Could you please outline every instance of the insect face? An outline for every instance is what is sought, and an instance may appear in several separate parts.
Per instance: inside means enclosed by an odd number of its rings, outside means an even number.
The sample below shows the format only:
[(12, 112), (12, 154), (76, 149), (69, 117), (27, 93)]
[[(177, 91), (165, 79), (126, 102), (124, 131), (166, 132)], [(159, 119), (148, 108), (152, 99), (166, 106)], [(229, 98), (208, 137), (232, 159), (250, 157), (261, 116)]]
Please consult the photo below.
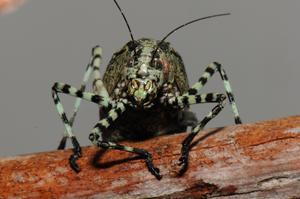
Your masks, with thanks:
[(156, 46), (148, 44), (146, 43), (150, 40), (145, 39), (141, 39), (135, 42), (141, 45), (136, 49), (137, 53), (136, 58), (132, 51), (132, 56), (127, 59), (126, 66), (124, 67), (123, 74), (125, 78), (127, 88), (127, 92), (130, 103), (129, 104), (134, 107), (140, 106), (146, 109), (152, 107), (154, 102), (158, 95), (159, 90), (161, 89), (163, 85), (166, 81), (169, 74), (169, 63), (160, 51), (157, 52), (155, 58), (153, 62), (151, 62), (152, 56)]

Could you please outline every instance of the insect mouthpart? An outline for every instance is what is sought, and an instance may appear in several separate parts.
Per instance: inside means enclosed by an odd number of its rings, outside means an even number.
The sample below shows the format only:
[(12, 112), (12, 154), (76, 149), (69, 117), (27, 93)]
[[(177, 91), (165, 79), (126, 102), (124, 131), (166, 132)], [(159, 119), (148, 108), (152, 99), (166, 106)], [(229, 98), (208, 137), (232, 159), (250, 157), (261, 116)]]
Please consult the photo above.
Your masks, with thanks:
[(156, 85), (154, 80), (149, 79), (149, 78), (142, 77), (140, 78), (133, 78), (128, 84), (128, 94), (131, 99), (132, 99), (132, 103), (136, 105), (141, 106), (148, 108), (150, 108), (148, 106), (151, 102), (153, 99), (157, 97), (157, 85)]

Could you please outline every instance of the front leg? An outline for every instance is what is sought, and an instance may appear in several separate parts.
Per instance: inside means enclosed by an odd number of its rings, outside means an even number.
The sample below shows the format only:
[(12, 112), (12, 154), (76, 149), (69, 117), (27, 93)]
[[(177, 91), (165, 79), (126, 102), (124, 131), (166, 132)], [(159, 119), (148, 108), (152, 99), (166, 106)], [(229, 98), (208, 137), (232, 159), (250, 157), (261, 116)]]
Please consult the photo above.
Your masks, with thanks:
[(228, 77), (225, 72), (225, 71), (221, 65), (217, 62), (214, 62), (208, 66), (203, 74), (199, 79), (197, 83), (192, 86), (185, 95), (193, 95), (197, 94), (200, 90), (207, 82), (210, 78), (215, 72), (219, 72), (222, 80), (230, 103), (232, 108), (232, 112), (234, 116), (235, 122), (237, 124), (242, 124), (241, 118), (240, 118), (237, 107), (235, 102), (234, 97), (231, 86), (229, 82)]
[(158, 167), (155, 167), (152, 161), (152, 154), (147, 151), (147, 150), (130, 147), (117, 144), (112, 142), (108, 142), (104, 141), (96, 140), (94, 135), (90, 134), (90, 139), (94, 145), (95, 145), (102, 148), (109, 149), (115, 149), (128, 152), (134, 153), (140, 155), (146, 159), (146, 164), (148, 168), (148, 169), (151, 173), (153, 175), (159, 180), (163, 179), (162, 178), (162, 174), (161, 176), (159, 172), (160, 171)]
[(159, 173), (159, 168), (155, 167), (152, 161), (152, 154), (147, 151), (147, 150), (130, 147), (121, 145), (111, 142), (104, 141), (99, 139), (101, 136), (103, 130), (109, 127), (111, 123), (115, 120), (124, 112), (126, 108), (122, 102), (118, 102), (115, 107), (112, 108), (108, 113), (107, 117), (103, 118), (100, 122), (96, 124), (89, 136), (89, 138), (91, 141), (95, 146), (107, 149), (115, 149), (128, 152), (134, 153), (140, 155), (146, 159), (146, 164), (150, 172), (159, 180), (163, 177)]

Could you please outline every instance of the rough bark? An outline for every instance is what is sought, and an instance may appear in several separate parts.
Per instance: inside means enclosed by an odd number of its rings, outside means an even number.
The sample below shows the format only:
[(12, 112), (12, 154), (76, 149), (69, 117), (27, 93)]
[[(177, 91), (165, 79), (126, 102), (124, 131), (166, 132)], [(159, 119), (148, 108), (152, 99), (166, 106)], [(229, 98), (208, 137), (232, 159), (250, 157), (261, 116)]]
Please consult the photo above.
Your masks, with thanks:
[(159, 167), (163, 178), (159, 181), (147, 171), (145, 160), (133, 154), (114, 150), (104, 150), (93, 146), (83, 147), (83, 157), (77, 161), (82, 171), (78, 174), (71, 169), (68, 163), (68, 158), (72, 153), (72, 149), (0, 158), (0, 198), (41, 198), (150, 198), (212, 198), (216, 197), (227, 198), (300, 198), (300, 115), (280, 119), (212, 129), (200, 132), (192, 144), (188, 165), (180, 167), (176, 165), (181, 154), (181, 143), (187, 135), (186, 133), (160, 137), (142, 142), (136, 143), (122, 142), (122, 144), (146, 149), (153, 154), (153, 163)]

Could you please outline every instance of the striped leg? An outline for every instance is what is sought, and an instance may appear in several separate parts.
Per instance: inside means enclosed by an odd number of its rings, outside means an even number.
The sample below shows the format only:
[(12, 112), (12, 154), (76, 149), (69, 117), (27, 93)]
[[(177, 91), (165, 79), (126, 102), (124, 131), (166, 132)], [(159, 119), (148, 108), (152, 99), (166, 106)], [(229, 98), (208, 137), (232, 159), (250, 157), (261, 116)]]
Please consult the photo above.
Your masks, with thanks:
[(124, 112), (126, 108), (125, 107), (123, 103), (124, 102), (118, 102), (115, 107), (114, 107), (109, 111), (107, 116), (98, 123), (95, 126), (91, 132), (89, 136), (89, 138), (94, 145), (102, 148), (109, 149), (115, 149), (128, 152), (134, 153), (142, 156), (147, 159), (146, 160), (146, 164), (150, 172), (159, 180), (163, 177), (159, 173), (159, 169), (153, 165), (152, 160), (152, 154), (150, 154), (147, 150), (130, 147), (121, 145), (111, 142), (104, 141), (102, 140), (98, 140), (101, 136), (101, 131), (109, 127), (110, 124), (120, 115)]
[(100, 95), (100, 96), (108, 98), (109, 96), (109, 95), (101, 79), (100, 68), (101, 61), (102, 57), (102, 51), (101, 47), (97, 46), (95, 46), (92, 51), (93, 61), (92, 59), (93, 73), (93, 92), (96, 94)]
[(82, 156), (81, 152), (81, 148), (74, 134), (70, 124), (68, 120), (58, 96), (57, 93), (60, 92), (64, 93), (93, 102), (98, 104), (99, 105), (107, 107), (109, 106), (110, 98), (100, 96), (96, 94), (85, 92), (83, 92), (67, 84), (61, 83), (54, 83), (54, 84), (52, 88), (52, 96), (57, 109), (60, 116), (62, 120), (65, 125), (67, 133), (67, 136), (71, 138), (72, 143), (74, 147), (74, 153), (69, 159), (71, 167), (77, 172), (81, 171), (80, 170), (77, 165), (76, 160)]
[(204, 73), (200, 78), (196, 84), (191, 87), (185, 95), (194, 95), (206, 84), (208, 80), (214, 73), (218, 71), (220, 74), (223, 81), (228, 98), (232, 108), (232, 111), (234, 115), (235, 122), (236, 124), (240, 124), (242, 123), (238, 112), (237, 106), (236, 106), (232, 91), (231, 87), (226, 74), (224, 70), (219, 63), (215, 62), (211, 63), (206, 69)]
[[(92, 56), (86, 69), (81, 86), (80, 91), (83, 92), (85, 91), (87, 80), (88, 82), (88, 80), (93, 67), (94, 73), (93, 77), (94, 81), (94, 92), (95, 94), (99, 94), (104, 97), (108, 97), (107, 91), (105, 90), (102, 82), (100, 78), (100, 74), (99, 70), (101, 61), (102, 54), (102, 50), (101, 47), (97, 46), (92, 49)], [(69, 120), (69, 123), (72, 128), (73, 123), (82, 99), (81, 98), (77, 98), (75, 104), (74, 102), (74, 106), (73, 111)], [(67, 130), (64, 131), (63, 137), (57, 149), (60, 150), (65, 148), (67, 139), (68, 138), (68, 134)], [(98, 92), (101, 90), (103, 92)]]
[[(224, 70), (219, 63), (215, 62), (207, 67), (204, 73), (200, 78), (197, 83), (190, 88), (186, 94), (178, 99), (182, 99), (182, 103), (187, 104), (197, 103), (204, 102), (218, 102), (219, 104), (214, 107), (208, 114), (193, 130), (186, 138), (183, 142), (181, 152), (182, 150), (182, 155), (179, 160), (180, 161), (179, 166), (186, 162), (187, 162), (189, 154), (189, 146), (192, 141), (199, 131), (203, 129), (206, 124), (213, 118), (224, 108), (226, 96), (223, 94), (207, 94), (203, 100), (204, 95), (196, 95), (197, 92), (206, 84), (208, 80), (215, 72), (219, 71), (224, 84), (229, 101), (232, 107), (232, 111), (234, 115), (236, 125), (242, 123), (235, 103), (231, 87), (226, 74)], [(192, 98), (195, 94), (194, 99)]]
[(193, 130), (186, 138), (183, 142), (181, 152), (182, 150), (182, 155), (179, 160), (180, 161), (179, 166), (186, 162), (187, 162), (189, 154), (189, 146), (194, 137), (198, 134), (199, 131), (203, 129), (206, 124), (213, 118), (224, 108), (226, 101), (225, 102), (226, 97), (224, 94), (218, 93), (207, 93), (209, 94), (182, 96), (178, 97), (178, 103), (179, 105), (188, 104), (205, 103), (214, 102), (218, 103), (207, 115)]

